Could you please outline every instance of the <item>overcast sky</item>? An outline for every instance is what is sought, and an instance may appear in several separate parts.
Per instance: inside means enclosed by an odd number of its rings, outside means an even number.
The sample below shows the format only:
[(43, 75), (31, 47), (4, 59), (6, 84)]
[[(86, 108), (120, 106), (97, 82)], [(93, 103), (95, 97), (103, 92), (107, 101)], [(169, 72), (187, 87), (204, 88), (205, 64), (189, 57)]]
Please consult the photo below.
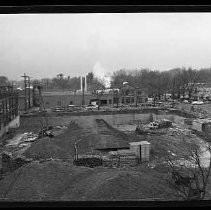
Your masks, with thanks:
[(167, 70), (176, 67), (189, 67), (198, 68), (211, 66), (211, 13), (157, 13), (117, 14), (108, 13), (106, 14), (34, 14), (0, 15), (0, 75), (5, 75), (11, 80), (21, 79), (21, 75), (25, 73), (34, 78), (51, 78), (60, 73), (71, 76), (78, 76), (93, 71), (97, 74), (102, 76), (108, 72), (112, 73), (114, 71), (122, 68), (131, 69), (146, 67), (155, 70)]

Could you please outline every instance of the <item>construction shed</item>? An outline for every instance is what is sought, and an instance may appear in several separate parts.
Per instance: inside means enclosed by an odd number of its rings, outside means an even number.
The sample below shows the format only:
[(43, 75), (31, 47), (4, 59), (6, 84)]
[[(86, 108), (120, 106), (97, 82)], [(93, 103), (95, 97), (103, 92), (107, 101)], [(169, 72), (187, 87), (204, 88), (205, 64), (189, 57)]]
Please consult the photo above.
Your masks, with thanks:
[(199, 119), (193, 120), (192, 127), (193, 130), (196, 130), (202, 132), (211, 133), (211, 119), (209, 118), (205, 119)]
[(137, 157), (140, 161), (141, 162), (145, 162), (150, 160), (150, 152), (151, 144), (147, 141), (142, 141), (138, 142), (132, 142), (128, 143), (130, 144), (130, 151), (135, 153)]

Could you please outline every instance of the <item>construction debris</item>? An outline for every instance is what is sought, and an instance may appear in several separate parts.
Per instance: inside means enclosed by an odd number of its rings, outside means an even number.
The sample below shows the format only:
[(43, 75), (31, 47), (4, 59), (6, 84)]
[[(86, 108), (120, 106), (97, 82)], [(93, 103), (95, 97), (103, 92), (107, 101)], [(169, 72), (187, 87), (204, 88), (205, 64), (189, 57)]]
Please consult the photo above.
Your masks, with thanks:
[(75, 164), (73, 165), (80, 166), (84, 166), (93, 168), (94, 167), (101, 166), (102, 164), (102, 158), (100, 156), (96, 155), (82, 155), (84, 156), (80, 156), (76, 159), (75, 159), (73, 163)]
[(171, 136), (176, 136), (187, 135), (191, 135), (192, 131), (191, 133), (191, 130), (187, 129), (183, 129), (176, 127), (172, 128), (169, 128), (167, 134)]
[(103, 166), (108, 167), (118, 167), (133, 166), (137, 165), (139, 162), (138, 158), (137, 157), (134, 152), (133, 152), (129, 150), (119, 150), (115, 151), (110, 151), (108, 155), (108, 156), (103, 158), (103, 163), (102, 161)]
[(21, 155), (23, 153), (31, 146), (32, 142), (33, 142), (38, 139), (38, 135), (31, 132), (27, 132), (25, 133), (16, 135), (16, 136), (9, 140), (8, 140), (6, 145), (5, 146), (4, 151), (9, 152), (14, 155)]
[(52, 132), (52, 126), (48, 126), (50, 127), (45, 127), (41, 129), (38, 135), (38, 138), (42, 138), (47, 136), (51, 138), (54, 136)]
[(158, 122), (158, 128), (168, 128), (172, 126), (172, 122), (170, 120), (164, 119), (159, 121)]
[(27, 132), (25, 133), (16, 135), (15, 137), (7, 141), (8, 143), (7, 142), (6, 147), (10, 147), (14, 146), (15, 147), (20, 145), (26, 142), (31, 142), (35, 141), (38, 137), (38, 135), (36, 134), (31, 133), (33, 132)]
[(150, 132), (151, 133), (153, 133), (149, 130), (163, 129), (161, 128), (168, 128), (172, 126), (172, 122), (170, 120), (164, 119), (163, 120), (155, 121), (152, 122), (146, 125), (138, 125), (136, 128), (136, 132), (140, 134), (146, 134)]

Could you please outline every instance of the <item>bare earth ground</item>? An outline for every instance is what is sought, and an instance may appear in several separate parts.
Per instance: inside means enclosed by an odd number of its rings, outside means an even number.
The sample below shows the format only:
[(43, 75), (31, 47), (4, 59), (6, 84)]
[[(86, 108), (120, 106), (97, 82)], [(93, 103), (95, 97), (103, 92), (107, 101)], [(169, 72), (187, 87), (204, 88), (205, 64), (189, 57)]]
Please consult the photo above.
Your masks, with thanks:
[[(45, 138), (35, 141), (29, 149), (23, 154), (27, 157), (43, 161), (42, 162), (35, 161), (20, 168), (8, 175), (0, 181), (0, 199), (25, 200), (142, 200), (146, 199), (151, 200), (155, 199), (172, 200), (179, 199), (174, 195), (174, 191), (170, 188), (165, 180), (166, 170), (161, 163), (155, 167), (145, 164), (134, 167), (124, 168), (114, 168), (98, 167), (94, 168), (78, 167), (73, 165), (74, 149), (73, 145), (76, 140), (82, 139), (78, 146), (79, 154), (99, 153), (95, 148), (99, 148), (128, 145), (128, 142), (133, 141), (148, 140), (152, 145), (152, 163), (162, 162), (162, 155), (168, 150), (174, 153), (178, 152), (181, 146), (177, 138), (165, 135), (160, 135), (138, 136), (134, 134), (125, 134), (114, 129), (102, 121), (96, 122), (95, 118), (74, 119), (74, 122), (68, 119), (61, 117), (48, 118), (48, 123), (52, 125), (67, 125), (68, 129), (63, 133), (58, 136), (51, 138)], [(25, 118), (21, 123), (20, 128), (15, 132), (20, 133), (28, 131), (38, 131), (40, 127), (39, 121), (35, 118)], [(49, 158), (53, 160), (44, 161)]]

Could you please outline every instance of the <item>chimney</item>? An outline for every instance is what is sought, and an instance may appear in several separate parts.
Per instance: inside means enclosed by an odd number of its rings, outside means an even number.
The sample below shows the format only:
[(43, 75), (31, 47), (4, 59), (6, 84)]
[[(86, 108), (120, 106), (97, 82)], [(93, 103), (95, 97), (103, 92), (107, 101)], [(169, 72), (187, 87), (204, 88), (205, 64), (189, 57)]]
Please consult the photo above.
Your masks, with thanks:
[(81, 93), (83, 91), (83, 87), (82, 86), (83, 83), (82, 76), (80, 78), (81, 89)]
[(87, 77), (86, 79), (87, 76), (85, 74), (85, 92), (87, 92)]

